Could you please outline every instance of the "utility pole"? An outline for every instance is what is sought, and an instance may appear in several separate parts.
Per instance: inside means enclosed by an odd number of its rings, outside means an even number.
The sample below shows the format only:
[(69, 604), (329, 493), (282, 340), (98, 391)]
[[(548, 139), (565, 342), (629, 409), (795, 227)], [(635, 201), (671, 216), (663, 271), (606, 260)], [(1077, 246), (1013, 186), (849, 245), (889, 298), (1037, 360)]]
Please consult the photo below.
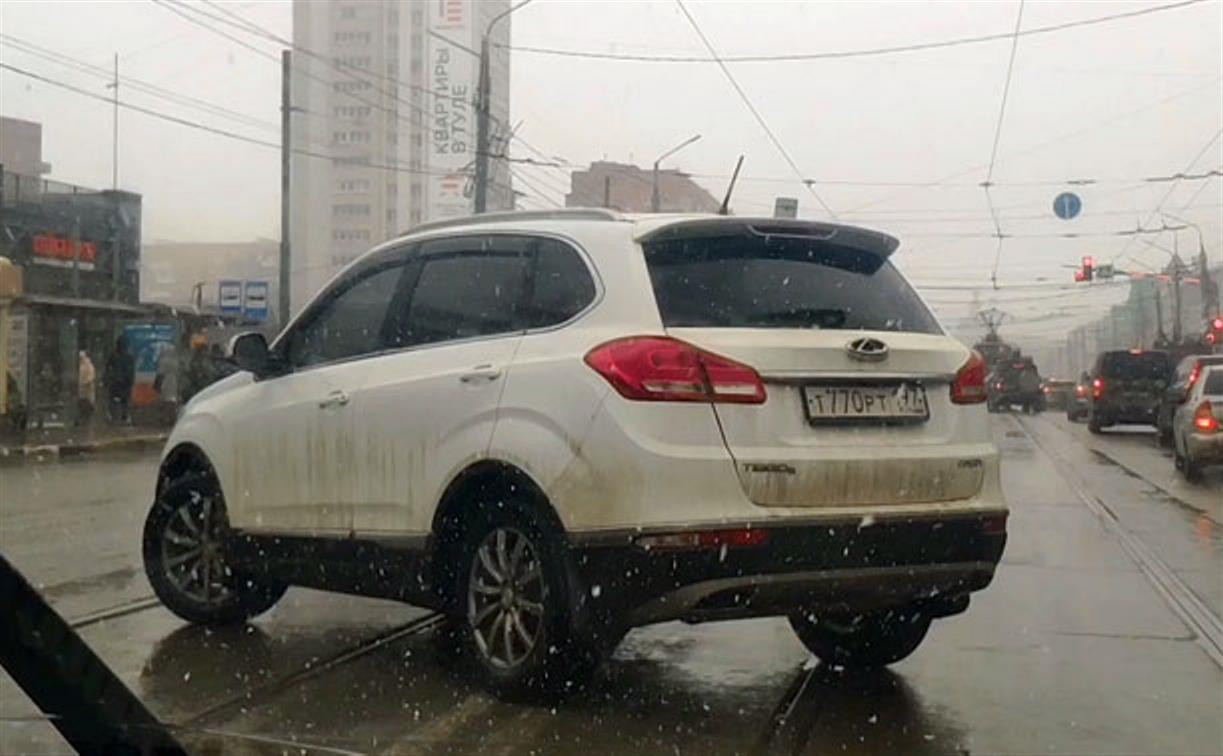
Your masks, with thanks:
[(610, 175), (605, 175), (604, 180), (603, 201), (602, 206), (611, 209), (610, 195), (611, 187), (611, 179)]
[(1181, 262), (1178, 254), (1174, 252), (1172, 260), (1173, 305), (1174, 309), (1173, 336), (1173, 343), (1180, 346), (1182, 339), (1182, 308), (1181, 285)]
[(489, 60), (490, 44), (487, 32), (481, 40), (477, 94), (477, 132), (474, 212), (478, 214), (486, 212), (489, 165), (489, 111), (490, 87)]
[(1158, 281), (1155, 281), (1154, 291), (1155, 299), (1155, 309), (1157, 330), (1156, 337), (1156, 346), (1162, 345), (1166, 340), (1163, 323), (1162, 303), (1161, 290)]
[(281, 186), (281, 235), (279, 253), (279, 277), (278, 314), (279, 328), (283, 330), (288, 325), (290, 310), (290, 212), (291, 128), (291, 50), (283, 50), (282, 55)]
[(112, 82), (109, 86), (113, 92), (112, 100), (113, 112), (112, 135), (112, 189), (117, 190), (119, 129), (119, 116), (118, 97), (119, 89), (118, 66), (118, 54), (116, 52), (113, 59), (113, 77)]
[(663, 160), (677, 152), (684, 147), (700, 139), (702, 135), (696, 134), (660, 156), (653, 164), (652, 181), (651, 211), (656, 213), (660, 211), (661, 206), (659, 180), (659, 168), (660, 164)]

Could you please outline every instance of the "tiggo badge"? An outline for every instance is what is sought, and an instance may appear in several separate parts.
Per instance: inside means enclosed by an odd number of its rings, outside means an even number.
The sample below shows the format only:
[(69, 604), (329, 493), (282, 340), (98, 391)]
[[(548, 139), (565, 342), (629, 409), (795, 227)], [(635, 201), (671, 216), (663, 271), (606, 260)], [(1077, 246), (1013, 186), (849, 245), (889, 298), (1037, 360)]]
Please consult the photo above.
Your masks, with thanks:
[(850, 357), (861, 361), (876, 362), (886, 359), (890, 348), (881, 340), (869, 337), (862, 337), (851, 341), (845, 346)]

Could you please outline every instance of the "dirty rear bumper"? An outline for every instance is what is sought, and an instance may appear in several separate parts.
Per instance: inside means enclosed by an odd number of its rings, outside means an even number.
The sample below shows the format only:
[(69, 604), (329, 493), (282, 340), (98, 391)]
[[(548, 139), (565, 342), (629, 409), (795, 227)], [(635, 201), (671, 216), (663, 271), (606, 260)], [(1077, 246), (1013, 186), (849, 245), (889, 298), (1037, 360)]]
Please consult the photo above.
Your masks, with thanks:
[(583, 601), (592, 616), (617, 625), (631, 627), (678, 619), (692, 622), (749, 617), (785, 615), (801, 609), (827, 614), (846, 614), (920, 603), (937, 617), (965, 610), (968, 594), (989, 585), (1005, 545), (1005, 510), (983, 515), (894, 519), (862, 525), (861, 520), (756, 526), (770, 532), (765, 545), (694, 550), (649, 550), (637, 544), (638, 537), (656, 532), (571, 534), (571, 557), (584, 593)]

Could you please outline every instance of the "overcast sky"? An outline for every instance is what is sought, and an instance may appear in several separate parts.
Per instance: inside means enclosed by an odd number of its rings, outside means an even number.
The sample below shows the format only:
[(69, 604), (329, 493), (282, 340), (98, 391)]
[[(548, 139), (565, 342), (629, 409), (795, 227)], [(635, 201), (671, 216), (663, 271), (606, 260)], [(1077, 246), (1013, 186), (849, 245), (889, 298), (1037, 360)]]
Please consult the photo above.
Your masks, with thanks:
[[(1223, 259), (1223, 180), (1151, 182), (1145, 178), (1223, 168), (1223, 2), (1208, 1), (1131, 18), (1019, 38), (993, 173), (993, 199), (1005, 234), (998, 279), (1007, 284), (1070, 280), (1068, 265), (1087, 254), (1125, 266), (1162, 266), (1168, 254), (1122, 236), (1049, 237), (1059, 233), (1104, 234), (1159, 223), (1158, 206), (1201, 225), (1214, 260)], [(839, 219), (891, 232), (903, 240), (898, 260), (951, 322), (964, 313), (973, 293), (933, 287), (988, 283), (997, 251), (983, 188), (996, 131), (1012, 41), (1002, 40), (915, 52), (795, 62), (733, 63), (728, 67), (774, 134)], [(695, 133), (703, 137), (666, 164), (692, 173), (719, 197), (738, 153), (747, 157), (733, 206), (741, 214), (769, 214), (775, 195), (798, 197), (802, 217), (828, 218), (715, 64), (575, 60), (522, 51), (513, 53), (511, 109), (526, 142), (576, 165), (603, 158), (644, 164)], [(258, 138), (278, 141), (279, 65), (181, 18), (156, 2), (0, 2), (1, 33), (106, 68), (118, 52), (121, 74), (247, 115), (245, 122), (127, 90), (121, 99)], [(278, 236), (279, 152), (124, 112), (121, 116), (120, 185), (143, 195), (145, 239), (239, 240)], [(1019, 2), (835, 3), (689, 2), (688, 8), (715, 49), (723, 56), (842, 51), (923, 43), (1013, 31)], [(513, 15), (514, 45), (616, 53), (705, 56), (707, 51), (675, 2), (568, 2), (537, 0)], [(0, 78), (0, 112), (44, 124), (44, 159), (53, 165), (52, 177), (93, 187), (110, 184), (110, 105), (5, 71)], [(1094, 293), (980, 292), (979, 302), (999, 301), (1026, 321), (1021, 331), (1034, 338), (1062, 335), (1074, 321), (1125, 294), (1120, 287)], [(1170, 4), (1166, 2), (1027, 2), (1021, 30)], [(0, 38), (0, 60), (105, 96), (104, 79), (15, 49)], [(283, 36), (291, 35), (291, 5), (270, 1), (226, 3), (226, 7)], [(531, 202), (563, 201), (564, 171), (525, 166), (519, 169), (543, 196)], [(1082, 195), (1083, 215), (1065, 222), (1051, 214), (1053, 196), (1068, 188)], [(1190, 231), (1148, 238), (1159, 246), (1196, 250), (1196, 235)], [(275, 44), (244, 36), (248, 44), (277, 55)], [(1071, 179), (1094, 179), (1093, 184), (1069, 186)]]

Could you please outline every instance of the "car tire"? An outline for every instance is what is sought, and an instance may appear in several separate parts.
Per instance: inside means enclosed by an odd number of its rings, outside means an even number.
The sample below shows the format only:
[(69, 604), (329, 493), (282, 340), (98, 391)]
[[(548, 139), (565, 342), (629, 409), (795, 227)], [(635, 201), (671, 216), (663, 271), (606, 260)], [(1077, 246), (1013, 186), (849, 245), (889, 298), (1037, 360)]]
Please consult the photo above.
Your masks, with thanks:
[(844, 620), (830, 618), (822, 619), (810, 614), (796, 614), (789, 617), (791, 626), (801, 642), (824, 663), (855, 668), (873, 668), (885, 666), (902, 660), (914, 652), (925, 638), (932, 620), (922, 612), (911, 608), (902, 608), (866, 614)]
[(1088, 430), (1093, 434), (1102, 434), (1104, 426), (1096, 414), (1092, 412), (1089, 412), (1088, 417)]
[(458, 579), (457, 607), (463, 619), (459, 626), (459, 640), (463, 653), (485, 685), (500, 697), (511, 700), (549, 699), (582, 688), (603, 659), (591, 644), (583, 644), (571, 633), (572, 617), (569, 580), (561, 541), (530, 514), (530, 506), (507, 506), (485, 507), (464, 537), (455, 573)]
[(228, 522), (220, 489), (213, 476), (191, 472), (167, 484), (158, 496), (145, 521), (142, 547), (145, 572), (156, 596), (172, 612), (183, 619), (196, 624), (215, 626), (241, 623), (270, 609), (287, 591), (285, 584), (236, 573), (226, 564), (224, 546), (228, 533)]

